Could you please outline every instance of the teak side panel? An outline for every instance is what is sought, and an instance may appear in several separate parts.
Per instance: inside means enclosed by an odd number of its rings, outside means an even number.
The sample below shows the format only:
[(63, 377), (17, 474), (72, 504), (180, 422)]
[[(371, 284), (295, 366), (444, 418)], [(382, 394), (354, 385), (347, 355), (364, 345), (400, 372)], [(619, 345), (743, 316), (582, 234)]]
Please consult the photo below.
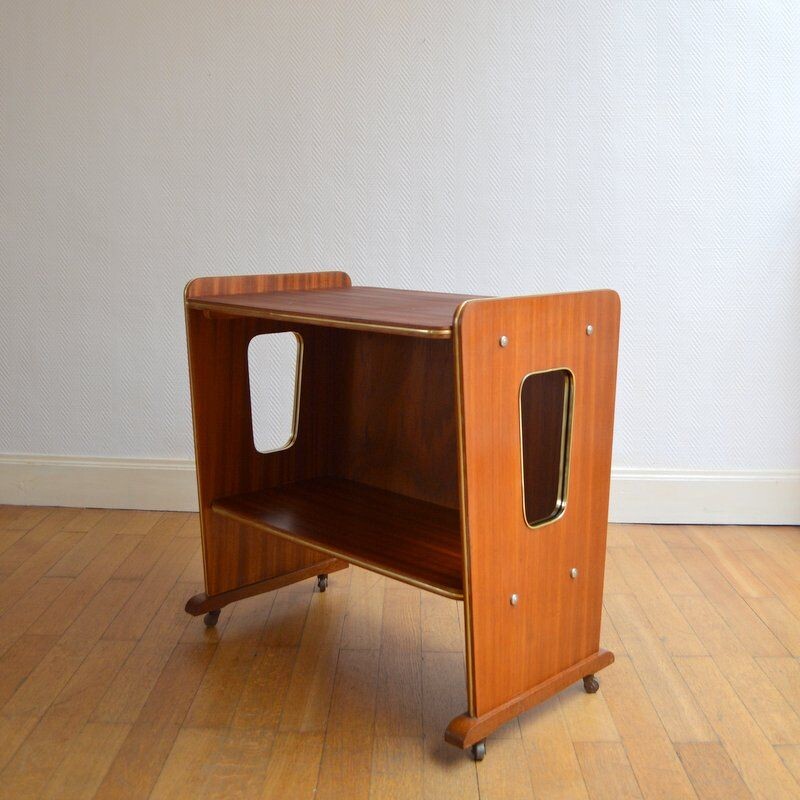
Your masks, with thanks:
[[(318, 552), (212, 514), (211, 505), (215, 499), (261, 489), (323, 473), (328, 433), (322, 408), (331, 379), (331, 329), (281, 324), (253, 318), (210, 318), (204, 311), (186, 307), (186, 317), (196, 461), (206, 588), (208, 595), (217, 595), (329, 560)], [(249, 341), (257, 334), (295, 329), (303, 338), (303, 356), (298, 431), (293, 447), (265, 455), (256, 451), (253, 443), (247, 353)], [(278, 291), (282, 289), (321, 288), (350, 285), (345, 273), (315, 273), (307, 274), (246, 276), (196, 279), (186, 286), (186, 299), (199, 292)]]
[[(462, 518), (465, 552), (465, 594), (469, 715), (480, 718), (517, 698), (598, 653), (605, 555), (619, 321), (619, 298), (613, 291), (469, 301), (459, 310), (454, 330), (461, 429)], [(519, 396), (521, 382), (528, 373), (568, 367), (574, 375), (574, 401), (567, 505), (563, 515), (541, 527), (529, 529), (523, 517)], [(513, 593), (520, 597), (516, 607), (509, 603)], [(500, 336), (509, 337), (506, 348), (499, 345)], [(570, 577), (572, 567), (579, 571), (576, 580)]]

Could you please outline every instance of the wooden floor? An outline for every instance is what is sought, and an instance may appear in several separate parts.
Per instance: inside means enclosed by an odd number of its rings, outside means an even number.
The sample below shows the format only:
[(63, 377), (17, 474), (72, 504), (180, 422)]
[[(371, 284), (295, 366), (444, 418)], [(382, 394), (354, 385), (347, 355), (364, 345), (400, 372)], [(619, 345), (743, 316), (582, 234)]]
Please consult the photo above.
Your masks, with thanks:
[(618, 661), (600, 674), (601, 691), (590, 697), (577, 684), (489, 738), (486, 761), (476, 764), (441, 740), (444, 727), (465, 705), (460, 605), (354, 568), (333, 574), (324, 595), (307, 582), (225, 608), (217, 629), (209, 630), (181, 610), (186, 599), (201, 589), (202, 571), (195, 514), (0, 507), (0, 797), (7, 798), (366, 798), (685, 798), (800, 798), (800, 528), (610, 526), (603, 645), (615, 651)]

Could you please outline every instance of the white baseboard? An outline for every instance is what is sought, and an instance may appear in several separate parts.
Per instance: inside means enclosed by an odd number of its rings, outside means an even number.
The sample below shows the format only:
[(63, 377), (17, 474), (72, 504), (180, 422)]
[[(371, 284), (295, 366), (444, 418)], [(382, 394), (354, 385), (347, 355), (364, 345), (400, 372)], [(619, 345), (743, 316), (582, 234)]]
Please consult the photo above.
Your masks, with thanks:
[(635, 522), (685, 524), (735, 524), (800, 525), (800, 471), (753, 471), (659, 470), (616, 468), (612, 470), (612, 489), (609, 515), (612, 522)]
[(133, 459), (32, 455), (0, 455), (0, 504), (192, 511), (197, 511), (198, 505), (194, 461), (186, 459)]
[[(800, 524), (800, 471), (735, 472), (686, 470), (679, 471), (616, 468), (612, 471), (611, 522), (694, 524)], [(186, 459), (131, 459), (0, 454), (0, 504), (65, 506), (197, 511), (194, 462)]]

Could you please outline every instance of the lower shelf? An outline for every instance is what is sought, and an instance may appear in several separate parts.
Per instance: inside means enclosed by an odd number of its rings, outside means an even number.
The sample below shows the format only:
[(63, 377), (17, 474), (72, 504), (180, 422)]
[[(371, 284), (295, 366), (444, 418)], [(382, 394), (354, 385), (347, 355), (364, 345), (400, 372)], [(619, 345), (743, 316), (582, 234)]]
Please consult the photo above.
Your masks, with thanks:
[(462, 567), (463, 561), (458, 511), (343, 479), (327, 477), (301, 481), (271, 489), (217, 500), (212, 506), (215, 513), (288, 539), (382, 574), (451, 598), (463, 599)]

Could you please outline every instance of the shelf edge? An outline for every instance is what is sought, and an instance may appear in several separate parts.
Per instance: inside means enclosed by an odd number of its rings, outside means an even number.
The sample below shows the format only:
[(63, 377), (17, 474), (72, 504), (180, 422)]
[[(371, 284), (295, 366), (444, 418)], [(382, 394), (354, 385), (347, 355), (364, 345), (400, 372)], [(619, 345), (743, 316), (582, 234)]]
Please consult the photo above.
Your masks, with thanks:
[(238, 317), (243, 316), (278, 320), (350, 330), (361, 330), (420, 338), (441, 339), (450, 339), (452, 335), (452, 328), (427, 328), (356, 321), (281, 311), (207, 302), (197, 299), (186, 299), (186, 306), (193, 309), (211, 311), (224, 316)]

